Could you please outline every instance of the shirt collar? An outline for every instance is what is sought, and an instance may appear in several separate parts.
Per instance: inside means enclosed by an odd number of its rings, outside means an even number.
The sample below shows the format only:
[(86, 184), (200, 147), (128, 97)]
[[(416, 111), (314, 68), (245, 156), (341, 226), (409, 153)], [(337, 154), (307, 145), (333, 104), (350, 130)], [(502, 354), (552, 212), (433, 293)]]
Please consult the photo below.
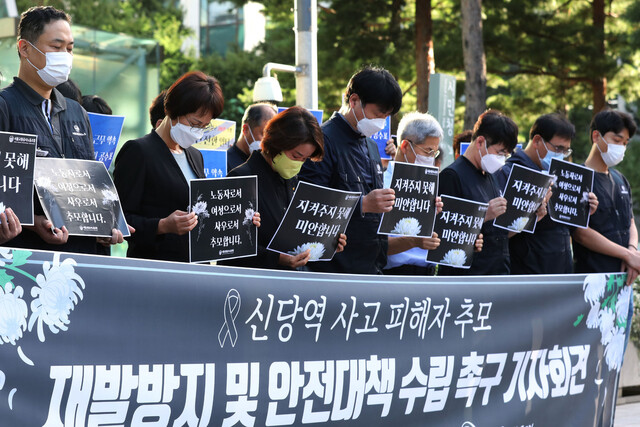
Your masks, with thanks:
[(353, 129), (353, 128), (344, 116), (338, 112), (334, 112), (331, 119), (335, 121), (337, 125), (340, 129), (348, 138), (349, 142), (361, 142), (366, 141), (366, 137), (359, 132)]
[[(45, 99), (32, 88), (28, 84), (18, 77), (14, 77), (14, 85), (30, 103), (35, 106), (40, 107)], [(55, 88), (53, 88), (51, 97), (52, 105), (52, 115), (59, 111), (66, 110), (66, 100), (62, 94)]]

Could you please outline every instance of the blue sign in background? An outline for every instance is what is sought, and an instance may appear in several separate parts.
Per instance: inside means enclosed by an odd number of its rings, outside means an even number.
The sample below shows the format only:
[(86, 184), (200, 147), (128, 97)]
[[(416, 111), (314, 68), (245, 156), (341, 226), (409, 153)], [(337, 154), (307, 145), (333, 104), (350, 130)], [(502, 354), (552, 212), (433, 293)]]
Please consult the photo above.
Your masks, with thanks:
[(206, 178), (216, 178), (225, 177), (227, 174), (227, 155), (226, 150), (208, 150), (200, 149), (203, 156), (204, 164), (204, 169)]
[(378, 150), (382, 159), (392, 159), (385, 151), (385, 149), (387, 142), (391, 137), (391, 133), (390, 128), (391, 128), (390, 119), (390, 115), (386, 119), (385, 128), (370, 137), (378, 144)]
[(95, 160), (103, 162), (108, 170), (110, 166), (122, 131), (125, 116), (120, 116), (106, 115), (94, 113), (88, 113), (88, 115), (92, 131), (95, 156)]

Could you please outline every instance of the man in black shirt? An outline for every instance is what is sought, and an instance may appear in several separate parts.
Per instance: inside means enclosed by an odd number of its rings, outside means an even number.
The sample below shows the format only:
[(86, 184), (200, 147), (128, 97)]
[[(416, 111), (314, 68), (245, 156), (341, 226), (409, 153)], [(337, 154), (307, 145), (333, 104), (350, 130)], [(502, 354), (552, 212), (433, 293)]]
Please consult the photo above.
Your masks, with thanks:
[(227, 172), (229, 172), (247, 161), (252, 151), (260, 149), (260, 145), (263, 135), (263, 131), (268, 121), (276, 115), (277, 111), (274, 105), (267, 103), (258, 103), (250, 106), (246, 109), (242, 119), (241, 131), (238, 140), (227, 151)]

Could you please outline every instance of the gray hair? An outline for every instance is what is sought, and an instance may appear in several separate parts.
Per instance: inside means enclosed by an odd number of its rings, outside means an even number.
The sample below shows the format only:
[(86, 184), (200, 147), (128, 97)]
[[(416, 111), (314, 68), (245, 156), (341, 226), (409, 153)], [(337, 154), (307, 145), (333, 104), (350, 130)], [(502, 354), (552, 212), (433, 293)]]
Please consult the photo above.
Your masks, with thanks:
[(420, 144), (428, 137), (432, 137), (443, 138), (443, 132), (442, 128), (436, 119), (429, 114), (417, 112), (412, 112), (404, 115), (398, 126), (397, 134), (400, 141), (407, 139), (416, 144)]

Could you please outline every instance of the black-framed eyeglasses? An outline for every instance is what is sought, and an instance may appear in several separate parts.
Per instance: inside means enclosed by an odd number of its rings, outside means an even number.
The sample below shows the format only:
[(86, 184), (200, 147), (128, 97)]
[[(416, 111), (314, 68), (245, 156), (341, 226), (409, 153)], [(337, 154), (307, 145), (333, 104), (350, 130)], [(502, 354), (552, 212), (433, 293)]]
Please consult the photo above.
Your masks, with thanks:
[(570, 156), (572, 154), (573, 150), (570, 148), (566, 148), (562, 146), (556, 145), (542, 139), (545, 144), (550, 146), (552, 147), (554, 152), (560, 154), (561, 154), (566, 158)]

